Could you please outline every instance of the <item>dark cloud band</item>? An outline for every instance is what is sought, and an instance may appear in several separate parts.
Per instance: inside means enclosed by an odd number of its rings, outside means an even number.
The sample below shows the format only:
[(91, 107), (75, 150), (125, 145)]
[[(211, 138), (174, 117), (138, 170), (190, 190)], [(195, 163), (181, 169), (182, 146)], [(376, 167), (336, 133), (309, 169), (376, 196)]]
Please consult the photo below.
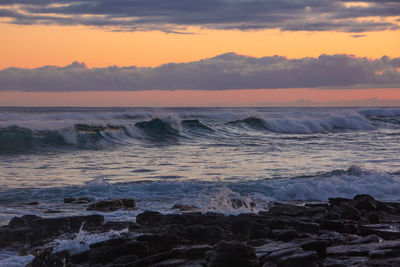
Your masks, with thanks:
[[(0, 17), (10, 18), (9, 23), (31, 25), (38, 24), (81, 25), (102, 27), (117, 31), (137, 31), (158, 30), (168, 32), (185, 32), (187, 26), (199, 26), (214, 29), (231, 29), (248, 30), (269, 29), (273, 28), (288, 31), (333, 31), (356, 32), (391, 30), (399, 29), (400, 1), (376, 0), (355, 1), (337, 0), (197, 0), (122, 0), (117, 1), (101, 0), (56, 0), (52, 1), (42, 0), (14, 0), (0, 0)], [(371, 17), (380, 18), (372, 21)]]
[(50, 92), (73, 91), (128, 91), (151, 90), (177, 90), (181, 89), (196, 90), (260, 89), (289, 88), (357, 88), (361, 87), (386, 88), (400, 88), (400, 58), (393, 58), (383, 57), (379, 59), (358, 58), (346, 55), (322, 55), (316, 58), (289, 59), (277, 56), (258, 58), (242, 56), (232, 53), (228, 53), (216, 57), (188, 63), (170, 63), (154, 68), (123, 67), (89, 68), (84, 64), (75, 62), (65, 67), (49, 66), (33, 69), (10, 68), (0, 71), (0, 91), (46, 91)]

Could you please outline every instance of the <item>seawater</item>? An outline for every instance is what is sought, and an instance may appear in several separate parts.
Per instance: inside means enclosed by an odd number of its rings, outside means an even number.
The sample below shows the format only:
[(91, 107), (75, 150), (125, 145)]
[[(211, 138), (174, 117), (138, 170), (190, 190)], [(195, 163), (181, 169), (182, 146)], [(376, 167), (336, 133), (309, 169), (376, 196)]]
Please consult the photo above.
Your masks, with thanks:
[[(24, 214), (36, 214), (40, 216), (63, 216), (89, 213), (80, 205), (69, 205), (62, 203), (65, 197), (89, 197), (96, 200), (127, 197), (137, 199), (137, 211), (119, 211), (105, 214), (107, 220), (134, 219), (137, 213), (147, 210), (171, 212), (171, 206), (177, 203), (197, 205), (203, 211), (216, 211), (226, 213), (242, 212), (247, 210), (232, 210), (230, 198), (240, 198), (245, 201), (257, 203), (256, 211), (267, 207), (269, 201), (326, 200), (330, 197), (352, 197), (356, 194), (367, 193), (379, 199), (400, 200), (400, 108), (394, 108), (47, 108), (0, 108), (0, 224), (6, 224), (10, 218)], [(40, 205), (33, 206), (25, 204), (37, 200)]]

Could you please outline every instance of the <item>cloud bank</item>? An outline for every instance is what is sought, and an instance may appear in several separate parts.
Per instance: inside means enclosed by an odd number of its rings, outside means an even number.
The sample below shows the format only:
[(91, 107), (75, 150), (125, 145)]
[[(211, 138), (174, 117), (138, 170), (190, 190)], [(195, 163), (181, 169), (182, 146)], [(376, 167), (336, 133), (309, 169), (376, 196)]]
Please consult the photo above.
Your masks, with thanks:
[(244, 56), (233, 53), (227, 53), (215, 57), (188, 63), (170, 63), (153, 68), (147, 67), (120, 67), (114, 66), (103, 68), (89, 68), (83, 63), (75, 62), (65, 67), (51, 66), (46, 66), (34, 69), (12, 68), (5, 69), (0, 71), (0, 91), (51, 92), (80, 91), (129, 91), (152, 90), (214, 90), (247, 89), (302, 88), (400, 88), (400, 58), (383, 57), (378, 59), (359, 58), (347, 55), (322, 55), (317, 58), (308, 57), (297, 59), (289, 59), (285, 57), (277, 56), (259, 58)]
[(188, 26), (198, 26), (211, 29), (235, 29), (242, 30), (279, 29), (285, 31), (339, 31), (357, 33), (369, 31), (398, 30), (399, 26), (400, 2), (393, 0), (280, 0), (157, 0), (121, 0), (115, 1), (99, 0), (0, 0), (0, 19), (4, 18), (8, 23), (28, 25), (43, 24), (70, 25), (79, 25), (103, 27), (118, 31), (141, 31), (158, 30), (166, 32), (186, 32)]

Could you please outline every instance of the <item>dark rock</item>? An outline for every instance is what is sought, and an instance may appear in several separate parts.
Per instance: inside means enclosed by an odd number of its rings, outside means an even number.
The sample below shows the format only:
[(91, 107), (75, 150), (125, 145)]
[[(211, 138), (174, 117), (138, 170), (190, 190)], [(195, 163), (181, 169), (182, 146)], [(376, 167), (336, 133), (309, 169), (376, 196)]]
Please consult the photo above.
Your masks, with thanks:
[(295, 221), (292, 225), (297, 231), (301, 232), (314, 233), (318, 233), (320, 228), (319, 224), (315, 223), (298, 221)]
[(288, 230), (276, 230), (272, 231), (272, 232), (276, 239), (282, 241), (286, 241), (284, 242), (290, 241), (298, 237), (298, 233), (296, 231), (287, 229)]
[(245, 243), (247, 244), (254, 247), (257, 247), (267, 244), (269, 240), (267, 239), (252, 239), (254, 240), (250, 240), (247, 242)]
[(351, 199), (338, 197), (339, 198), (329, 198), (328, 200), (331, 207), (339, 206), (343, 203), (348, 203), (352, 201)]
[(324, 219), (329, 220), (339, 220), (340, 218), (340, 214), (334, 211), (329, 211), (324, 217)]
[(32, 262), (27, 265), (29, 267), (43, 267), (66, 266), (71, 265), (69, 260), (70, 256), (68, 252), (69, 251), (63, 251), (53, 254), (49, 251), (47, 251), (34, 258)]
[(136, 261), (126, 265), (126, 266), (139, 267), (144, 267), (151, 266), (157, 263), (159, 263), (166, 260), (174, 258), (176, 253), (175, 251), (168, 251), (160, 253), (159, 253), (148, 256), (147, 256)]
[(229, 241), (220, 241), (215, 247), (213, 253), (209, 255), (209, 266), (212, 267), (234, 267), (257, 266), (258, 264), (256, 255), (254, 249), (251, 247), (242, 243), (235, 241), (227, 242)]
[(317, 267), (319, 266), (318, 257), (317, 253), (313, 251), (305, 251), (307, 252), (295, 253), (295, 254), (280, 258), (278, 261), (278, 266), (287, 267), (295, 267), (293, 266), (300, 267)]
[(288, 227), (288, 220), (279, 218), (272, 218), (267, 221), (267, 227), (271, 229), (287, 229)]
[(355, 240), (349, 242), (350, 245), (355, 244), (359, 244), (374, 243), (379, 242), (382, 240), (376, 235), (370, 235), (363, 237), (355, 239)]
[(252, 202), (251, 202), (248, 204), (244, 201), (242, 199), (238, 199), (234, 198), (236, 199), (231, 199), (232, 207), (232, 208), (236, 209), (241, 208), (251, 208), (251, 209), (256, 207), (256, 204)]
[(326, 249), (330, 244), (326, 240), (310, 239), (300, 244), (301, 247), (306, 251), (314, 251), (318, 253), (319, 257), (323, 258), (326, 254)]
[(92, 204), (88, 206), (87, 210), (90, 211), (96, 210), (97, 211), (108, 212), (117, 210), (121, 209), (126, 210), (131, 210), (135, 208), (135, 200), (131, 199), (115, 199), (113, 200), (106, 200), (97, 202)]
[(360, 221), (361, 216), (360, 212), (355, 208), (349, 204), (347, 203), (341, 203), (339, 207), (340, 211), (341, 209), (340, 215), (341, 213), (341, 219), (358, 221), (359, 219)]
[(164, 215), (160, 214), (162, 213), (151, 211), (146, 211), (142, 213), (138, 215), (137, 214), (136, 221), (139, 225), (148, 226), (155, 226), (162, 225), (163, 223)]
[(362, 236), (371, 235), (376, 235), (384, 239), (389, 240), (393, 240), (400, 239), (400, 230), (397, 229), (388, 224), (375, 224), (371, 225), (364, 225), (360, 226), (360, 231)]
[(133, 231), (139, 229), (140, 227), (140, 226), (133, 222), (125, 221), (109, 221), (105, 223), (104, 224), (102, 227), (106, 231), (115, 230), (119, 230), (128, 229), (129, 231)]
[(130, 240), (126, 238), (112, 238), (114, 239), (109, 239), (101, 242), (95, 243), (90, 245), (90, 249), (94, 249), (107, 246), (113, 246), (128, 242)]
[(192, 225), (187, 228), (187, 238), (191, 240), (199, 242), (204, 243), (212, 244), (222, 239), (223, 239), (223, 230), (218, 226), (212, 226), (196, 225)]
[(256, 239), (267, 238), (268, 236), (268, 230), (265, 226), (264, 224), (256, 223), (249, 223), (248, 228), (248, 238), (249, 240)]
[(355, 201), (355, 207), (360, 210), (365, 210), (369, 211), (376, 210), (377, 208), (377, 203), (375, 199), (372, 196), (364, 194), (365, 195), (356, 195), (353, 200)]
[(367, 219), (369, 224), (379, 224), (381, 221), (381, 219), (378, 213), (377, 212), (373, 212), (369, 214), (368, 215), (368, 219)]
[(305, 215), (307, 208), (303, 206), (293, 204), (289, 203), (271, 202), (270, 202), (269, 206), (270, 206), (269, 210), (269, 214), (273, 216), (283, 216), (281, 215), (288, 216), (301, 216)]
[(183, 212), (188, 211), (193, 211), (198, 210), (198, 207), (197, 207), (193, 205), (176, 204), (170, 209), (177, 209)]
[(139, 241), (146, 242), (148, 245), (150, 253), (157, 253), (169, 250), (176, 246), (180, 241), (179, 237), (174, 235), (164, 234), (146, 234), (137, 237), (137, 241)]
[(322, 229), (334, 231), (341, 233), (345, 232), (344, 231), (344, 225), (343, 221), (339, 220), (323, 220), (321, 221), (320, 222), (320, 228)]
[(9, 246), (12, 244), (21, 243), (27, 243), (38, 242), (47, 238), (55, 237), (61, 234), (78, 232), (83, 224), (86, 228), (91, 227), (97, 227), (102, 225), (104, 221), (104, 217), (100, 215), (78, 216), (69, 217), (49, 218), (44, 219), (34, 215), (25, 215), (21, 217), (16, 217), (11, 219), (8, 226), (0, 228), (0, 247)]
[(35, 201), (30, 202), (24, 204), (26, 205), (39, 205), (39, 202)]
[(192, 259), (203, 258), (207, 251), (213, 250), (212, 249), (212, 247), (208, 245), (196, 245), (192, 246), (181, 246), (173, 249), (173, 253), (179, 257), (183, 257), (187, 259)]
[(100, 247), (100, 245), (95, 246), (90, 252), (89, 261), (91, 265), (94, 263), (99, 263), (104, 264), (109, 263), (122, 256), (126, 256), (135, 255), (142, 257), (146, 255), (148, 250), (147, 246), (140, 242), (133, 241), (118, 243), (115, 240), (113, 245), (111, 241), (108, 245), (103, 243)]

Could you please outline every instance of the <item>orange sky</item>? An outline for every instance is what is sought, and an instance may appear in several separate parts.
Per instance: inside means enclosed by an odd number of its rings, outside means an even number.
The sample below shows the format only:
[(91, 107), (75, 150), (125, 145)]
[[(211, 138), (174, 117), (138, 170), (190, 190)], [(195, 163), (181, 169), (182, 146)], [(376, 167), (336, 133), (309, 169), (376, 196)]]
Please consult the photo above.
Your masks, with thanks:
[(351, 33), (335, 32), (282, 32), (278, 30), (245, 31), (231, 30), (213, 30), (194, 28), (188, 29), (195, 34), (169, 34), (157, 31), (145, 32), (113, 32), (80, 26), (31, 26), (0, 24), (1, 39), (0, 46), (0, 69), (11, 67), (39, 67), (45, 65), (67, 65), (74, 61), (84, 62), (90, 67), (117, 65), (122, 66), (155, 66), (170, 62), (187, 62), (215, 56), (227, 52), (232, 52), (259, 57), (277, 55), (285, 56), (291, 58), (308, 57), (316, 57), (322, 54), (351, 54), (362, 57), (379, 58), (385, 55), (392, 57), (400, 57), (400, 35), (398, 31), (367, 32), (365, 37), (357, 38), (351, 37)]
[(263, 90), (237, 90), (215, 91), (192, 91), (188, 90), (164, 91), (108, 92), (0, 92), (0, 106), (92, 106), (97, 107), (106, 106), (110, 107), (123, 106), (129, 107), (134, 106), (167, 106), (171, 107), (208, 106), (400, 106), (400, 89), (359, 89), (347, 90), (311, 89), (265, 89)]
[[(111, 32), (103, 29), (78, 26), (45, 26), (41, 25), (29, 26), (5, 24), (0, 23), (0, 69), (11, 67), (32, 68), (48, 65), (64, 66), (74, 61), (84, 62), (90, 67), (100, 67), (113, 65), (124, 66), (156, 66), (170, 62), (185, 62), (198, 60), (233, 51), (239, 54), (249, 55), (258, 57), (276, 55), (285, 56), (289, 58), (316, 57), (322, 54), (351, 54), (362, 57), (379, 58), (385, 55), (392, 57), (400, 57), (400, 31), (365, 32), (366, 37), (354, 38), (351, 33), (337, 32), (282, 32), (276, 29), (255, 31), (221, 30), (212, 30), (193, 27), (187, 29), (194, 34), (169, 34), (157, 31), (143, 32)], [(347, 101), (372, 99), (400, 100), (400, 89), (389, 89), (343, 90), (299, 89), (269, 90), (242, 90), (217, 92), (201, 91), (185, 91), (117, 92), (40, 93), (0, 92), (0, 105), (5, 106), (154, 106), (222, 106), (271, 105), (271, 102), (287, 103), (302, 99), (326, 104), (333, 101)]]

